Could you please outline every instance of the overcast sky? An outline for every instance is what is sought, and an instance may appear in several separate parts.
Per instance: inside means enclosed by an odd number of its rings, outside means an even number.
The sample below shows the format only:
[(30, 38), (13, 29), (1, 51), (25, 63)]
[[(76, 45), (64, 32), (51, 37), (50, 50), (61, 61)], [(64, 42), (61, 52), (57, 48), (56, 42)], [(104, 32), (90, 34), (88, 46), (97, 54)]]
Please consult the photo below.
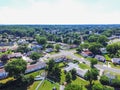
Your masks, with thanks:
[(120, 24), (120, 0), (0, 0), (0, 24)]

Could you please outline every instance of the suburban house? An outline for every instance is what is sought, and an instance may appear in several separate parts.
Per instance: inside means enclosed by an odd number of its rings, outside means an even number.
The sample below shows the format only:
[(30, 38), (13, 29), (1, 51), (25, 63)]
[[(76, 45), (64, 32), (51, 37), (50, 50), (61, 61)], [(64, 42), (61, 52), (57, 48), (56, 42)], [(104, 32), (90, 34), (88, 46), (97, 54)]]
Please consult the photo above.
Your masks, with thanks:
[(116, 64), (120, 64), (120, 58), (112, 58), (111, 62), (112, 60), (112, 63)]
[(1, 47), (0, 52), (6, 52), (7, 50), (7, 48), (2, 48)]
[(87, 57), (93, 57), (94, 56), (92, 52), (88, 50), (83, 50), (81, 54), (82, 56)]
[(35, 46), (31, 46), (32, 50), (36, 52), (41, 52), (41, 49), (44, 47), (41, 45), (33, 45)]
[(22, 54), (20, 53), (11, 53), (13, 54), (9, 54), (8, 56), (9, 60), (11, 58), (21, 58), (22, 56)]
[(105, 57), (100, 55), (96, 55), (95, 57), (98, 61), (105, 62), (106, 61)]
[(84, 78), (84, 76), (87, 72), (89, 70), (85, 69), (84, 70), (80, 68), (79, 68), (78, 64), (70, 63), (68, 63), (68, 66), (63, 69), (67, 72), (68, 72), (73, 69), (77, 70), (76, 71), (76, 74), (81, 77)]
[(39, 70), (46, 67), (46, 63), (42, 62), (38, 62), (38, 63), (30, 65), (27, 66), (27, 71), (26, 69), (25, 73), (28, 73)]
[(67, 56), (61, 56), (59, 57), (55, 57), (53, 60), (57, 63), (64, 61), (68, 61), (69, 60), (65, 57)]
[(54, 48), (48, 48), (44, 51), (48, 53), (55, 51), (52, 49)]

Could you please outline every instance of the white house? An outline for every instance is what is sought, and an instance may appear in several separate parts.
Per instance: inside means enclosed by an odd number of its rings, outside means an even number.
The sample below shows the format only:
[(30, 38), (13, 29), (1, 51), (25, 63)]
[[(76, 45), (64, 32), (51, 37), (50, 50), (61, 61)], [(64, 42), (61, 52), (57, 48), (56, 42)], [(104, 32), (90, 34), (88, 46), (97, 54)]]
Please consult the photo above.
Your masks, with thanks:
[(112, 63), (116, 64), (120, 64), (120, 58), (112, 58), (111, 62), (112, 60)]

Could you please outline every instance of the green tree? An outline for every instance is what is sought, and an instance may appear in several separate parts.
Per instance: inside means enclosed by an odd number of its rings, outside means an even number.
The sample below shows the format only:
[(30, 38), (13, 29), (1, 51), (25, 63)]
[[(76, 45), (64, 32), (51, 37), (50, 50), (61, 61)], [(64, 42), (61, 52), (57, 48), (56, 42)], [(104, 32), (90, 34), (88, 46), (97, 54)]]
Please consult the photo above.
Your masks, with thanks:
[(9, 76), (13, 76), (15, 78), (19, 78), (24, 74), (27, 67), (27, 63), (22, 59), (17, 59), (13, 60), (9, 62), (5, 65), (5, 71), (8, 72)]
[(64, 90), (83, 90), (82, 84), (80, 87), (80, 85), (70, 84), (66, 86)]
[(67, 73), (65, 77), (65, 79), (67, 83), (71, 83), (71, 77), (70, 73)]
[(47, 68), (48, 72), (47, 77), (56, 82), (60, 82), (61, 76), (60, 78), (61, 74), (61, 70), (58, 66), (58, 64), (56, 64), (54, 60), (50, 60), (48, 63), (48, 67)]
[(92, 53), (96, 55), (96, 54), (100, 54), (101, 52), (100, 51), (100, 47), (101, 49), (102, 45), (98, 43), (91, 43), (89, 47), (89, 49)]
[(75, 80), (76, 78), (76, 71), (77, 70), (73, 69), (71, 71), (72, 80)]
[(56, 51), (59, 52), (60, 48), (60, 46), (61, 45), (57, 44), (55, 46)]
[(113, 56), (119, 57), (120, 44), (120, 43), (115, 43), (107, 45), (107, 48), (106, 48), (111, 57), (115, 57)]
[(103, 90), (103, 85), (99, 84), (95, 84), (92, 86), (92, 90)]
[(37, 61), (41, 56), (42, 55), (36, 52), (33, 52), (30, 56), (31, 59)]
[(94, 65), (98, 63), (98, 60), (97, 60), (93, 58), (90, 60), (91, 64), (91, 68), (94, 68)]
[(109, 78), (106, 76), (104, 75), (100, 77), (100, 80), (101, 84), (105, 85), (109, 85)]
[(107, 37), (103, 35), (101, 35), (98, 37), (98, 41), (96, 41), (104, 46), (108, 45), (107, 44), (107, 40), (108, 41)]
[(47, 41), (46, 37), (44, 37), (36, 36), (36, 39), (39, 44), (44, 45), (48, 42)]
[(92, 82), (93, 80), (97, 80), (97, 77), (99, 74), (98, 70), (95, 68), (93, 69), (87, 71), (89, 72), (86, 73), (84, 77), (85, 77), (85, 79), (89, 81), (90, 85), (91, 86), (92, 86)]
[(76, 49), (77, 53), (81, 53), (82, 51), (82, 46), (81, 48), (80, 46)]

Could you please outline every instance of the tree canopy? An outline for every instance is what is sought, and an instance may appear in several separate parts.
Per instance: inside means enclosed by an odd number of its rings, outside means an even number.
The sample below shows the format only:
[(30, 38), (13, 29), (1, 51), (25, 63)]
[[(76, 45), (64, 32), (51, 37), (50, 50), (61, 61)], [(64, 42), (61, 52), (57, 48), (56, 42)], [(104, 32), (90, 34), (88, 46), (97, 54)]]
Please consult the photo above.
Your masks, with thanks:
[(9, 76), (13, 76), (14, 78), (18, 78), (25, 73), (26, 67), (27, 69), (27, 65), (26, 61), (25, 61), (22, 59), (15, 59), (9, 62), (5, 65), (5, 71), (8, 72)]

